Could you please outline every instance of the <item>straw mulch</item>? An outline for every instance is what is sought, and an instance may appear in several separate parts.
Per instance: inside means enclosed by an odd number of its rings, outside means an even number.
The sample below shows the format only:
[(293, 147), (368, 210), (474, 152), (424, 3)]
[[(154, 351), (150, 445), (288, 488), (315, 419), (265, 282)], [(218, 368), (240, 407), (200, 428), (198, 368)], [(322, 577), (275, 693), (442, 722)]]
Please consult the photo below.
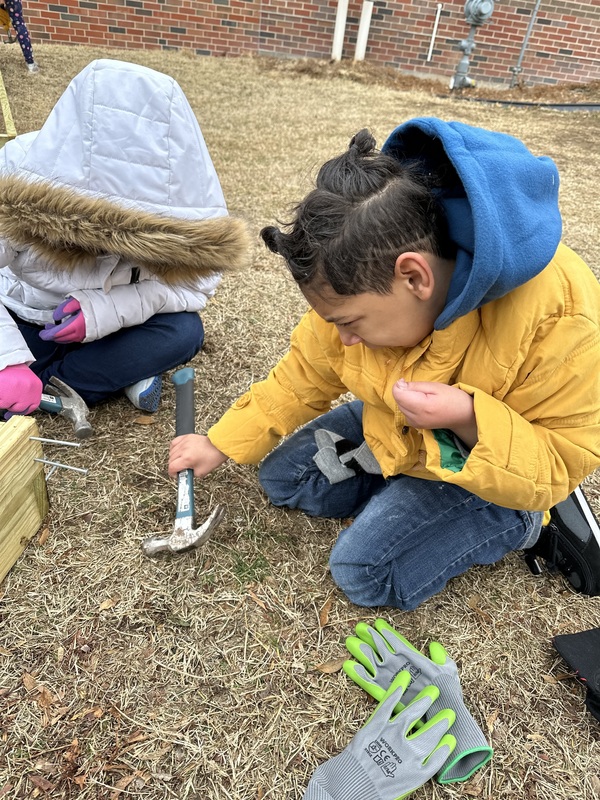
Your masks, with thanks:
[[(413, 613), (356, 608), (335, 588), (327, 569), (328, 554), (342, 524), (270, 508), (258, 486), (255, 467), (225, 466), (196, 486), (197, 515), (203, 519), (216, 501), (227, 506), (227, 520), (204, 549), (176, 557), (151, 560), (142, 555), (139, 542), (150, 534), (171, 532), (176, 488), (166, 474), (167, 452), (174, 430), (174, 390), (167, 376), (161, 409), (150, 419), (122, 399), (92, 410), (96, 435), (78, 449), (46, 445), (46, 456), (89, 469), (87, 477), (63, 470), (48, 479), (51, 508), (46, 524), (0, 586), (0, 797), (171, 800), (299, 800), (316, 765), (341, 750), (374, 708), (372, 702), (341, 673), (345, 640), (358, 621), (384, 616), (418, 647), (439, 639), (459, 665), (465, 700), (496, 750), (492, 763), (464, 784), (441, 787), (431, 781), (414, 795), (424, 800), (462, 798), (494, 800), (592, 800), (600, 797), (600, 726), (584, 708), (582, 689), (551, 645), (552, 636), (600, 626), (600, 599), (576, 594), (556, 575), (531, 576), (518, 553), (493, 566), (473, 569)], [(398, 122), (415, 115), (434, 115), (489, 127), (521, 136), (534, 152), (553, 156), (561, 170), (564, 237), (596, 270), (600, 264), (600, 115), (470, 103), (441, 96), (426, 83), (400, 88), (373, 81), (361, 82), (325, 69), (314, 75), (258, 59), (209, 59), (182, 53), (99, 50), (48, 45), (35, 48), (42, 72), (27, 75), (18, 48), (0, 47), (0, 65), (19, 133), (39, 127), (70, 79), (96, 56), (132, 60), (171, 74), (179, 81), (197, 114), (233, 214), (246, 218), (256, 233), (304, 195), (318, 164), (343, 149), (356, 130), (369, 125), (380, 143)], [(289, 332), (306, 306), (280, 264), (256, 241), (251, 268), (224, 283), (204, 315), (207, 347), (195, 360), (197, 431), (204, 431), (252, 381), (263, 377), (286, 348)], [(39, 414), (42, 435), (74, 440), (67, 422)], [(587, 481), (590, 499), (599, 512), (600, 490), (594, 476)]]

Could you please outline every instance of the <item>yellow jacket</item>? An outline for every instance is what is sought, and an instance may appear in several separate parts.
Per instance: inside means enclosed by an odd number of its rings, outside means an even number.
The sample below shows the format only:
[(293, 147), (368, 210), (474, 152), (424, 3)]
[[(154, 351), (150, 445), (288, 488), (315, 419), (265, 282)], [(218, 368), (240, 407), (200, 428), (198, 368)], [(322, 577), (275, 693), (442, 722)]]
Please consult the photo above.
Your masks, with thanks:
[[(566, 246), (561, 244), (548, 266), (530, 281), (433, 333), (414, 348), (385, 348), (370, 350), (362, 345), (342, 346), (336, 328), (309, 310), (292, 333), (290, 349), (265, 380), (254, 384), (207, 433), (217, 448), (239, 463), (258, 463), (277, 443), (279, 438), (330, 409), (331, 402), (348, 391), (364, 402), (363, 429), (366, 440), (386, 476), (401, 474), (457, 484), (486, 500), (509, 508), (544, 511), (563, 499), (600, 464), (600, 284), (584, 262)], [(449, 432), (409, 429), (392, 396), (392, 385), (402, 376), (408, 381), (435, 381), (457, 386), (473, 396), (479, 440), (469, 455), (462, 455)]]

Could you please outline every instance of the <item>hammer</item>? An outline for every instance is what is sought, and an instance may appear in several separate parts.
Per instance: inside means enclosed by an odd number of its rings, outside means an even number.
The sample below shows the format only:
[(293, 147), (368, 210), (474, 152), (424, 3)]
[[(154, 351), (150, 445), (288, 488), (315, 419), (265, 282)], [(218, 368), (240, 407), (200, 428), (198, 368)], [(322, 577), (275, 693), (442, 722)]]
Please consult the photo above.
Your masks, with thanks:
[[(191, 468), (179, 472), (177, 476), (177, 504), (175, 521), (173, 531), (169, 537), (152, 536), (144, 540), (141, 545), (143, 553), (148, 556), (153, 556), (163, 552), (173, 554), (185, 552), (199, 547), (205, 543), (224, 517), (225, 511), (223, 506), (217, 504), (201, 527), (195, 527), (195, 517), (193, 483), (194, 474)], [(194, 390), (194, 369), (187, 367), (179, 370), (171, 376), (176, 388), (176, 436), (195, 433)]]
[(63, 416), (73, 423), (75, 436), (82, 439), (90, 437), (93, 433), (93, 429), (87, 418), (89, 409), (83, 399), (70, 387), (55, 376), (51, 376), (43, 394), (39, 407), (42, 410)]

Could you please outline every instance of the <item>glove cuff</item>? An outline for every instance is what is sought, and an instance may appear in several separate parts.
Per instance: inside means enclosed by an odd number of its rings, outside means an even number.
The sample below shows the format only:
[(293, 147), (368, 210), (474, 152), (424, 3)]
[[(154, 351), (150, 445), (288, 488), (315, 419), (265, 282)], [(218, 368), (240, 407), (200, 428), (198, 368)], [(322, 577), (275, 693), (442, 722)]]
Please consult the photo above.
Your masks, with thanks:
[(492, 757), (493, 751), (481, 729), (465, 705), (457, 678), (447, 675), (436, 676), (436, 684), (440, 690), (440, 695), (433, 705), (428, 713), (428, 718), (445, 707), (450, 707), (455, 711), (456, 719), (451, 729), (452, 734), (456, 740), (456, 748), (446, 761), (436, 776), (437, 783), (443, 784), (464, 781), (472, 776), (474, 772), (486, 764)]
[(305, 794), (302, 800), (380, 800), (380, 795), (373, 783), (360, 764), (354, 758), (345, 751), (317, 767)]

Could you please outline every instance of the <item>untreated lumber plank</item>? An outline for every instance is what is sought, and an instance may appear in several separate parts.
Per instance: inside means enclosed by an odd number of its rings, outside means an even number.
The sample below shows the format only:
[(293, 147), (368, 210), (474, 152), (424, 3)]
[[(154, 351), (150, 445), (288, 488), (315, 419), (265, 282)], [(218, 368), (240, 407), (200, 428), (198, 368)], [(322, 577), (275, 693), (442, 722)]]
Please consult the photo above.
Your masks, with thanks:
[(0, 148), (9, 140), (15, 138), (17, 134), (8, 97), (2, 75), (0, 71), (0, 109), (1, 109), (4, 122), (4, 131), (0, 132)]
[(42, 464), (33, 460), (44, 456), (40, 442), (31, 440), (31, 436), (39, 436), (38, 425), (32, 417), (22, 416), (14, 416), (9, 420), (0, 424), (0, 582), (2, 581), (40, 527), (42, 522), (48, 511), (48, 498), (44, 468)]

